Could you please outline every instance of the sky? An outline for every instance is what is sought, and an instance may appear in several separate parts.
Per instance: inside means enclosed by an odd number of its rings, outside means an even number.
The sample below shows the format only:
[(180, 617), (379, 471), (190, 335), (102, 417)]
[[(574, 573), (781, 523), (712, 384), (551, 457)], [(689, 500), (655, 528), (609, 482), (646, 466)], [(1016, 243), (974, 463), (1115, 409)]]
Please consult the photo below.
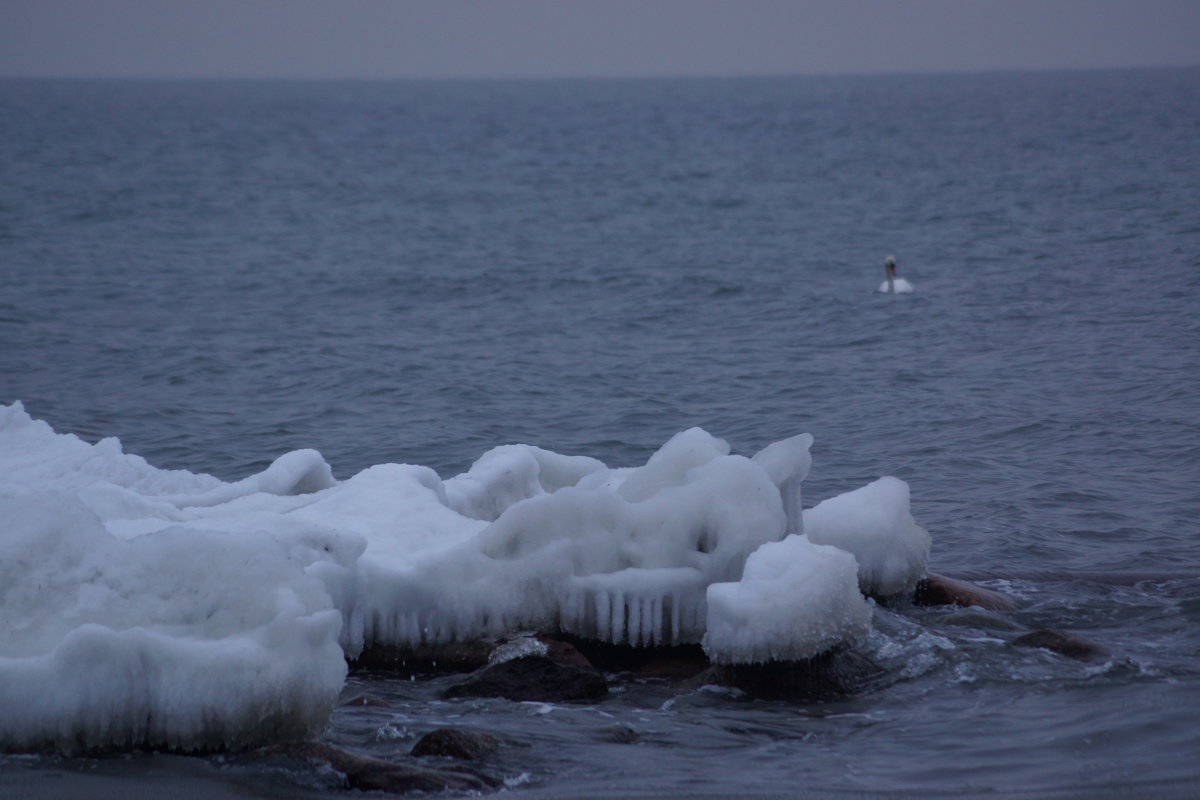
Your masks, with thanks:
[(857, 74), (1200, 65), (1200, 0), (0, 0), (0, 77), (188, 77), (317, 78), (590, 77)]

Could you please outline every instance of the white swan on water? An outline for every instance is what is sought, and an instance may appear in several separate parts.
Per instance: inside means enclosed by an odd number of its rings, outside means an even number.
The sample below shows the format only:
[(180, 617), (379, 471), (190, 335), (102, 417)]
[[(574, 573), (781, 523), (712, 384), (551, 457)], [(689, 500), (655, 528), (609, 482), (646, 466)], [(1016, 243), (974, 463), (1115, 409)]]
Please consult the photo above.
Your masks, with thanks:
[(896, 264), (894, 256), (889, 255), (885, 261), (886, 278), (876, 291), (886, 293), (910, 293), (914, 290), (912, 286), (908, 281), (903, 278), (896, 277)]

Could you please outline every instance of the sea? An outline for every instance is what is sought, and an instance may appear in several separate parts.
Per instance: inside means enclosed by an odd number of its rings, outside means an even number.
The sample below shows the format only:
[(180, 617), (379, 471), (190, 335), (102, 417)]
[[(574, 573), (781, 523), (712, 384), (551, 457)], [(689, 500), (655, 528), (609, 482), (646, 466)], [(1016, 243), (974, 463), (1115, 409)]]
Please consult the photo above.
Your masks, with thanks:
[[(437, 700), (431, 689), (383, 671), (351, 670), (346, 690), (386, 699), (386, 706), (337, 708), (321, 741), (386, 760), (431, 728), (460, 724), (504, 739), (502, 795), (516, 798), (727, 797), (1200, 797), (1200, 67), (1140, 70), (723, 79), (398, 81), (0, 81), (0, 400), (90, 442), (111, 436), (155, 466), (240, 480), (299, 447), (319, 450), (341, 480), (377, 463), (423, 464), (450, 478), (494, 446), (521, 442), (622, 467), (641, 464), (674, 434), (697, 425), (744, 454), (801, 431), (814, 435), (805, 506), (891, 474), (909, 483), (913, 516), (933, 536), (929, 568), (1012, 596), (1016, 612), (876, 608), (870, 652), (888, 677), (850, 696), (807, 701), (766, 699), (722, 688), (635, 681), (596, 706)], [(332, 777), (295, 776), (225, 754), (201, 756), (136, 751), (84, 756), (12, 753), (0, 756), (0, 795), (7, 797), (355, 797)], [(1088, 662), (1010, 644), (1022, 630), (1063, 629), (1101, 645), (1108, 655)], [(879, 293), (889, 254), (914, 292)]]

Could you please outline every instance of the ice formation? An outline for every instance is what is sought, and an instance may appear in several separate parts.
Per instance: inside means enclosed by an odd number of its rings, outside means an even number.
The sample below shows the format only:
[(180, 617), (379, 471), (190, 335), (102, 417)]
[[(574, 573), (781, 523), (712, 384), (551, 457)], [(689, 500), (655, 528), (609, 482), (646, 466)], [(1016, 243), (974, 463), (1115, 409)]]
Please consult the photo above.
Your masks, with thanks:
[[(55, 747), (66, 750), (119, 746), (164, 746), (182, 749), (233, 747), (308, 733), (324, 724), (343, 683), (347, 666), (338, 639), (343, 619), (330, 599), (329, 585), (351, 582), (363, 542), (311, 527), (258, 531), (247, 514), (239, 524), (198, 524), (172, 496), (202, 496), (231, 488), (208, 476), (156, 470), (109, 439), (92, 446), (29, 418), (18, 404), (0, 409), (0, 746), (11, 748)], [(309, 470), (292, 471), (286, 465), (306, 458), (292, 454), (283, 467), (268, 470), (225, 507), (280, 486), (274, 481), (282, 470), (302, 480)]]
[(858, 642), (869, 630), (872, 611), (858, 590), (857, 565), (853, 555), (834, 547), (813, 544), (803, 535), (790, 535), (781, 541), (765, 544), (748, 558), (741, 581), (711, 584), (707, 589), (708, 610), (703, 649), (714, 663), (756, 663), (809, 659), (840, 644)]
[[(367, 531), (368, 547), (362, 561), (368, 589), (362, 640), (408, 643), (453, 641), (524, 628), (557, 628), (574, 634), (639, 645), (698, 641), (703, 633), (706, 586), (715, 581), (736, 579), (747, 556), (761, 544), (784, 536), (785, 518), (779, 491), (764, 471), (747, 458), (729, 455), (728, 444), (696, 428), (674, 436), (643, 467), (614, 474), (598, 462), (549, 459), (534, 447), (510, 446), (483, 456), (486, 467), (446, 481), (442, 488), (431, 484), (422, 507), (433, 509), (442, 493), (450, 504), (496, 520), (484, 526), (468, 519), (469, 535), (454, 537), (450, 544), (413, 553), (395, 546), (410, 539), (407, 531)], [(550, 481), (528, 475), (530, 463), (551, 467)], [(498, 493), (513, 501), (501, 510), (494, 503)], [(563, 475), (577, 478), (575, 485), (564, 485)], [(500, 493), (488, 489), (498, 482)]]
[(285, 542), (170, 528), (157, 535), (121, 541), (106, 531), (95, 514), (78, 501), (64, 495), (31, 495), (0, 502), (5, 523), (4, 557), (0, 562), (0, 629), (5, 630), (0, 657), (0, 731), (5, 742), (22, 747), (54, 746), (70, 749), (114, 744), (157, 744), (184, 748), (233, 746), (279, 736), (303, 735), (325, 721), (347, 671), (337, 637), (341, 621), (321, 583), (300, 568), (320, 541)]
[[(308, 449), (285, 454), (257, 475), (230, 484), (204, 474), (156, 469), (109, 438), (92, 445), (33, 420), (18, 403), (0, 409), (0, 748), (122, 746), (205, 748), (247, 745), (311, 731), (325, 719), (345, 677), (345, 659), (372, 645), (442, 643), (519, 630), (563, 631), (634, 646), (704, 641), (716, 660), (796, 658), (860, 635), (866, 606), (853, 584), (855, 556), (864, 588), (906, 582), (912, 571), (893, 577), (896, 530), (907, 537), (899, 550), (924, 557), (897, 519), (908, 518), (906, 486), (901, 515), (895, 489), (800, 513), (800, 485), (810, 465), (808, 434), (777, 442), (750, 458), (731, 454), (728, 444), (697, 428), (676, 435), (641, 467), (612, 469), (592, 458), (560, 455), (525, 444), (489, 450), (464, 474), (444, 480), (427, 467), (382, 463), (339, 482), (319, 454)], [(873, 513), (891, 523), (866, 536), (858, 523)], [(805, 530), (814, 542), (833, 538), (854, 557), (795, 535)]]
[(753, 457), (754, 462), (764, 469), (779, 488), (787, 520), (787, 532), (798, 534), (803, 533), (803, 521), (801, 499), (801, 485), (811, 466), (811, 456), (809, 450), (814, 439), (810, 434), (804, 433), (769, 445)]
[(828, 499), (804, 512), (805, 531), (813, 543), (832, 545), (853, 554), (858, 561), (860, 589), (866, 594), (878, 597), (887, 597), (910, 592), (924, 573), (931, 542), (930, 536), (911, 516), (908, 484), (894, 477), (885, 476), (863, 487)]

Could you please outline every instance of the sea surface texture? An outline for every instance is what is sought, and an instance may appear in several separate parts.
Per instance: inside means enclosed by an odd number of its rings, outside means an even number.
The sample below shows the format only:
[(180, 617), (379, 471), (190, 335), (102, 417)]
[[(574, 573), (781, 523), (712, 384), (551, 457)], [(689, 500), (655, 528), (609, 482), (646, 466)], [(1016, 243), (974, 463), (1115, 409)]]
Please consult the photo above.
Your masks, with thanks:
[[(429, 691), (386, 675), (351, 671), (348, 689), (387, 698), (388, 708), (338, 708), (324, 737), (339, 746), (384, 758), (438, 725), (461, 724), (529, 745), (509, 758), (511, 797), (744, 796), (1188, 796), (1200, 780), (1200, 69), (1134, 71), (718, 80), (467, 82), (0, 82), (0, 400), (90, 442), (109, 436), (154, 465), (240, 480), (298, 448), (318, 449), (341, 480), (379, 463), (424, 464), (449, 479), (497, 444), (524, 443), (621, 467), (641, 464), (674, 434), (698, 425), (744, 454), (803, 431), (814, 435), (805, 506), (892, 474), (909, 483), (914, 518), (932, 534), (931, 570), (970, 579), (1017, 599), (1014, 613), (875, 609), (870, 651), (889, 677), (848, 698), (806, 704), (646, 682), (593, 707), (431, 699)], [(209, 792), (215, 796), (345, 796), (341, 789), (223, 760), (127, 753), (100, 757), (0, 755), (0, 792)], [(1085, 662), (1009, 644), (1021, 631), (1062, 628), (1102, 645), (1109, 655)], [(889, 254), (913, 293), (878, 293)]]

